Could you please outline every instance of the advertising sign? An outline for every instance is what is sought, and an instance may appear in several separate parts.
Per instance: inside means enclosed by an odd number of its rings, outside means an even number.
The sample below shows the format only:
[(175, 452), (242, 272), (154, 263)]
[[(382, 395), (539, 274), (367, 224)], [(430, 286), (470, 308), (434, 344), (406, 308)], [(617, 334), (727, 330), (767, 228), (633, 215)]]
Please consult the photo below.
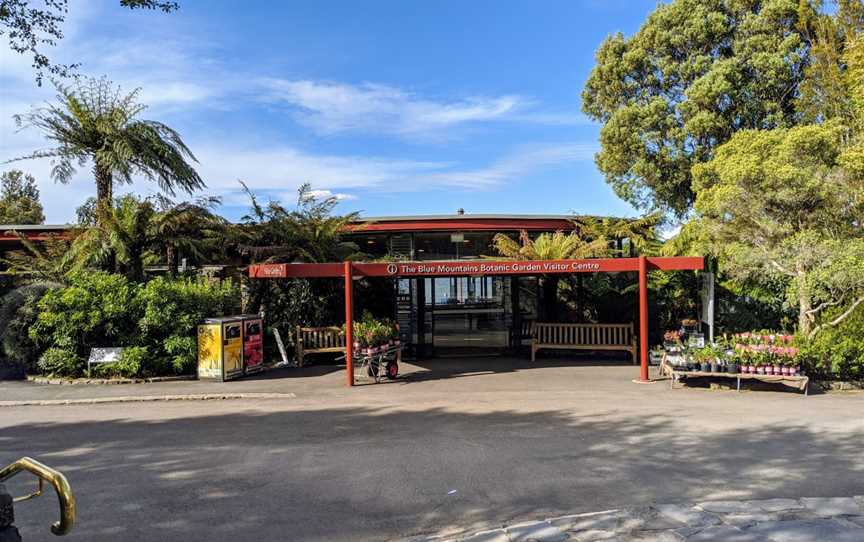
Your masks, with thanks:
[(252, 320), (244, 320), (244, 331), (243, 335), (245, 372), (248, 373), (257, 371), (261, 369), (263, 364), (263, 324), (261, 319), (254, 319)]
[(241, 323), (236, 323), (224, 324), (223, 335), (223, 355), (224, 371), (226, 376), (235, 373), (243, 371), (242, 350)]

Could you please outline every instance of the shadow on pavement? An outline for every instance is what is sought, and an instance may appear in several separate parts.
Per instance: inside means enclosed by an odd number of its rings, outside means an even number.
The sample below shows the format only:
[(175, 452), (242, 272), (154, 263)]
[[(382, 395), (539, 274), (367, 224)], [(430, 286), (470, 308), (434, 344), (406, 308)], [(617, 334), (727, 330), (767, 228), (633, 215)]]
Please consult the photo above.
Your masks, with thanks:
[[(508, 520), (591, 511), (652, 502), (697, 502), (704, 499), (839, 496), (864, 493), (864, 465), (861, 454), (864, 433), (859, 430), (829, 430), (760, 419), (759, 412), (715, 412), (707, 415), (753, 419), (728, 431), (694, 431), (675, 421), (689, 412), (647, 417), (624, 417), (614, 411), (581, 416), (569, 411), (471, 413), (452, 408), (413, 411), (367, 408), (342, 408), (270, 412), (247, 410), (249, 405), (231, 402), (199, 407), (205, 415), (144, 421), (125, 417), (136, 410), (101, 410), (107, 421), (26, 423), (7, 425), (0, 433), (0, 463), (28, 454), (66, 472), (78, 497), (79, 521), (69, 540), (103, 541), (160, 540), (392, 540), (458, 525), (468, 530), (496, 526)], [(56, 514), (56, 501), (45, 498), (17, 506), (18, 524), (27, 541), (49, 539), (48, 526)]]

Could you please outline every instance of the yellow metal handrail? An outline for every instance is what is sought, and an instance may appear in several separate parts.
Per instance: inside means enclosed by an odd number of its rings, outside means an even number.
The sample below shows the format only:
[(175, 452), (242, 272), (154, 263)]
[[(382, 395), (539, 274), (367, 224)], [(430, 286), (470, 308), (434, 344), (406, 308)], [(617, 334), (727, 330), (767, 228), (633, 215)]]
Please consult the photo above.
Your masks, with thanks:
[(54, 488), (58, 496), (60, 508), (60, 520), (51, 525), (51, 530), (53, 534), (60, 536), (70, 533), (76, 518), (76, 500), (66, 477), (60, 472), (28, 457), (24, 457), (0, 470), (0, 483), (13, 477), (22, 471), (27, 471), (38, 477), (38, 488), (34, 493), (14, 499), (14, 503), (40, 496), (43, 492), (43, 481), (48, 481)]

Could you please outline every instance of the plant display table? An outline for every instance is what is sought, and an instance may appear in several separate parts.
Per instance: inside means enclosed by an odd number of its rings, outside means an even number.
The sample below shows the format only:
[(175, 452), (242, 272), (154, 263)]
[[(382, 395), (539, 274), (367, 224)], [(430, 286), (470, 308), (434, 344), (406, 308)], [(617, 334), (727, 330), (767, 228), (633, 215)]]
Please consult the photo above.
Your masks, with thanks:
[(711, 372), (693, 371), (678, 371), (671, 369), (667, 371), (670, 376), (670, 388), (674, 388), (674, 383), (688, 378), (695, 378), (702, 377), (736, 379), (736, 390), (740, 392), (741, 380), (754, 380), (772, 383), (781, 383), (787, 386), (803, 391), (805, 396), (809, 393), (809, 377), (802, 375), (795, 376), (785, 375), (771, 375), (744, 373)]

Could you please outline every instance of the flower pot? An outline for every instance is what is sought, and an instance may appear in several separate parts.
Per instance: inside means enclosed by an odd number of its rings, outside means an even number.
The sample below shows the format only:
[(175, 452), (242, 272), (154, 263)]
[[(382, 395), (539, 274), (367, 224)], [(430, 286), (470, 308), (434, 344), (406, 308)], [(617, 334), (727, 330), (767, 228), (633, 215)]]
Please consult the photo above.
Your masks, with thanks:
[(797, 376), (801, 375), (801, 371), (799, 366), (793, 366), (795, 367), (791, 367), (791, 375), (796, 376)]
[(776, 375), (782, 375), (782, 367), (779, 365), (774, 365), (773, 368), (773, 374)]
[(766, 374), (765, 371), (765, 366), (757, 366), (756, 369), (756, 374)]
[(785, 376), (789, 376), (791, 374), (790, 371), (790, 367), (786, 366), (782, 366), (784, 367), (781, 367), (781, 374)]
[(732, 374), (737, 374), (739, 371), (739, 365), (736, 363), (731, 363), (726, 366), (727, 373)]
[(720, 372), (718, 363), (715, 361), (710, 364), (710, 372), (715, 373), (716, 373)]
[(706, 362), (701, 362), (700, 365), (699, 370), (702, 372), (711, 372), (711, 367), (710, 363)]

